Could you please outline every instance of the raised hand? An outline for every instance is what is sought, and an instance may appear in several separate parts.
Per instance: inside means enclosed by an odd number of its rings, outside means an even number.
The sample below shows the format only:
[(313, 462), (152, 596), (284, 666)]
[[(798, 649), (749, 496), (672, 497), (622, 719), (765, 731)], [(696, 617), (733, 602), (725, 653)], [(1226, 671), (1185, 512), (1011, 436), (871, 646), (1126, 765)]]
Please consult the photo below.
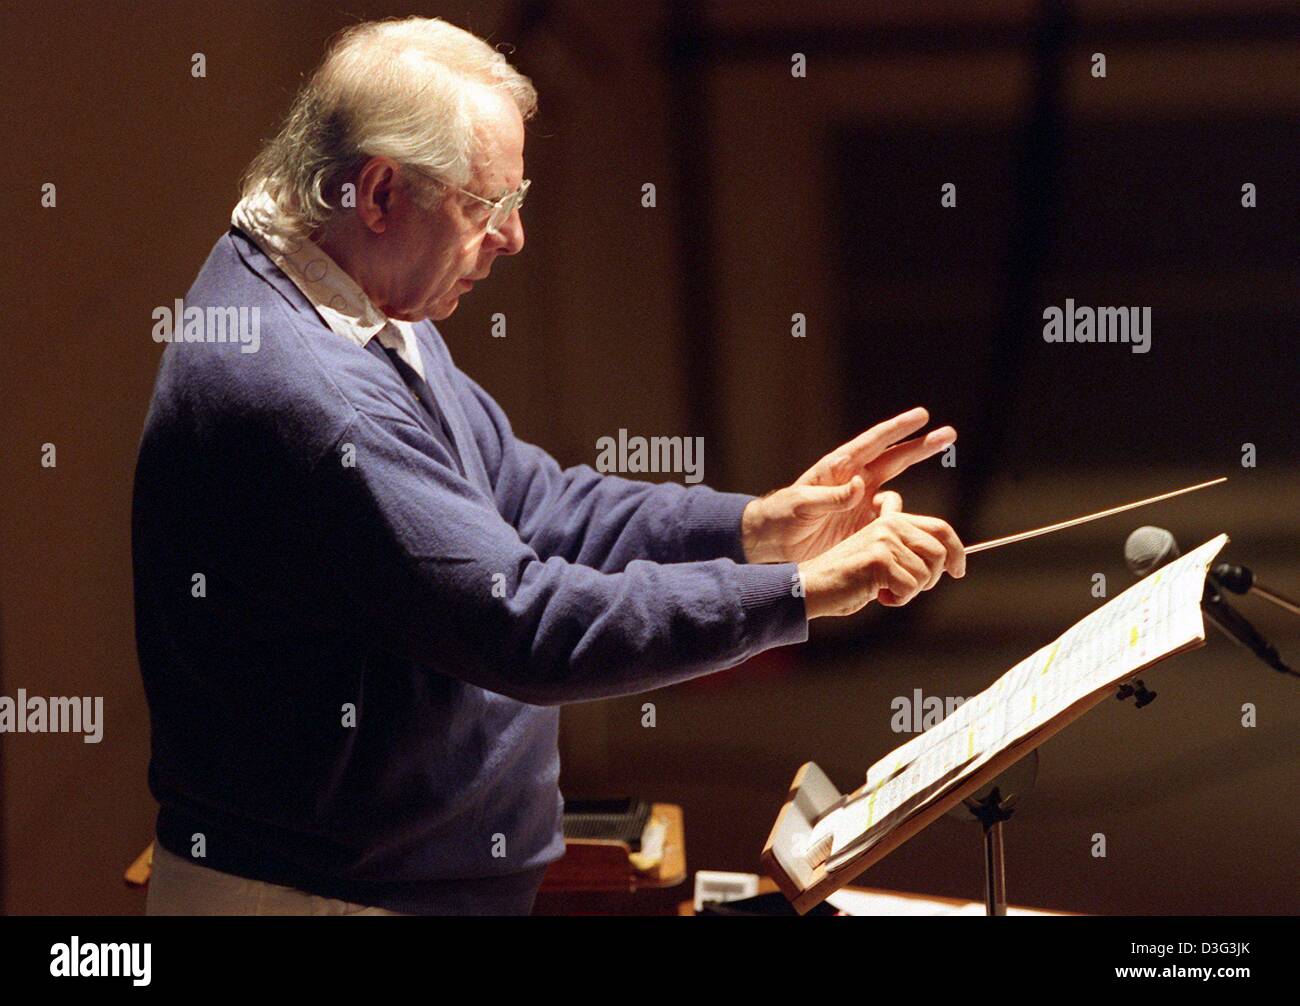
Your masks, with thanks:
[(912, 465), (939, 453), (956, 440), (956, 431), (950, 426), (940, 427), (923, 436), (903, 440), (929, 423), (928, 410), (918, 407), (876, 425), (823, 457), (789, 486), (749, 503), (741, 520), (746, 557), (752, 562), (799, 562), (816, 557), (869, 525), (880, 515), (882, 499), (895, 494), (881, 493), (881, 487)]

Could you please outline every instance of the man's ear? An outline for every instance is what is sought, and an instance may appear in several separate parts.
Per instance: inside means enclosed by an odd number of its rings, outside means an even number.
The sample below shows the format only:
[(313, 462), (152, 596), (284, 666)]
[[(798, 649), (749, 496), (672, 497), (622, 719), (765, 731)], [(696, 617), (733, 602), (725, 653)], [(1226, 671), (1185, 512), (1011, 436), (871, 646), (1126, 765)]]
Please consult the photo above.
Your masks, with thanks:
[(381, 233), (386, 230), (394, 193), (398, 183), (399, 167), (389, 158), (380, 156), (371, 158), (361, 167), (356, 180), (356, 212), (362, 225), (373, 233)]

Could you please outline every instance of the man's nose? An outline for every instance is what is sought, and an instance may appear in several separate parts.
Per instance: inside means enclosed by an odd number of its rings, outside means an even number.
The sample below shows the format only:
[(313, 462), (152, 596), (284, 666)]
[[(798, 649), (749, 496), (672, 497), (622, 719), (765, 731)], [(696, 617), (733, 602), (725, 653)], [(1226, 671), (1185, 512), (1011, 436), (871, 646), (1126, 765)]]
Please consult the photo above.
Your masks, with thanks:
[(524, 229), (519, 211), (515, 210), (496, 235), (489, 235), (500, 250), (500, 254), (513, 255), (521, 251), (525, 243)]

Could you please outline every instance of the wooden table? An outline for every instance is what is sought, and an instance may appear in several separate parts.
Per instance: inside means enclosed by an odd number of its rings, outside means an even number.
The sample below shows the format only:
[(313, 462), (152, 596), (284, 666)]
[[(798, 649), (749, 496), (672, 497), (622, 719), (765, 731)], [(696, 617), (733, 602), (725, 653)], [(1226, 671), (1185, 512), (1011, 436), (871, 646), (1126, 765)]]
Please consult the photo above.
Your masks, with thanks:
[[(845, 887), (841, 892), (847, 895), (845, 900), (859, 901), (874, 914), (893, 916), (918, 915), (984, 915), (984, 903), (971, 900), (861, 887)], [(1008, 915), (1070, 915), (1075, 913), (1020, 907), (1008, 907)], [(763, 876), (759, 883), (759, 894), (775, 893), (779, 890), (775, 882)], [(678, 904), (678, 916), (695, 916), (693, 899)]]
[(633, 867), (628, 844), (618, 841), (567, 839), (565, 855), (549, 867), (540, 888), (534, 914), (545, 915), (592, 914), (605, 915), (673, 915), (680, 895), (667, 890), (683, 883), (687, 878), (683, 814), (679, 805), (653, 803), (649, 817), (663, 821), (667, 830), (661, 860), (652, 868), (642, 871)]

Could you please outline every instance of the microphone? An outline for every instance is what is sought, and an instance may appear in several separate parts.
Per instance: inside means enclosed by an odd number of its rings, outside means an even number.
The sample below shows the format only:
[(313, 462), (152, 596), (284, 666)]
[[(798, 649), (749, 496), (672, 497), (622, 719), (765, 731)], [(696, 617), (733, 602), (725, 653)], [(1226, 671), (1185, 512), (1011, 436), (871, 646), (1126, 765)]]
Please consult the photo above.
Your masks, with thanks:
[[(1249, 650), (1275, 670), (1290, 674), (1295, 673), (1282, 659), (1277, 650), (1242, 616), (1224, 601), (1217, 588), (1207, 580), (1201, 605), (1205, 616), (1235, 642)], [(1125, 560), (1130, 572), (1140, 579), (1161, 566), (1179, 557), (1181, 553), (1172, 534), (1165, 529), (1147, 526), (1134, 530), (1128, 537), (1125, 544)]]

